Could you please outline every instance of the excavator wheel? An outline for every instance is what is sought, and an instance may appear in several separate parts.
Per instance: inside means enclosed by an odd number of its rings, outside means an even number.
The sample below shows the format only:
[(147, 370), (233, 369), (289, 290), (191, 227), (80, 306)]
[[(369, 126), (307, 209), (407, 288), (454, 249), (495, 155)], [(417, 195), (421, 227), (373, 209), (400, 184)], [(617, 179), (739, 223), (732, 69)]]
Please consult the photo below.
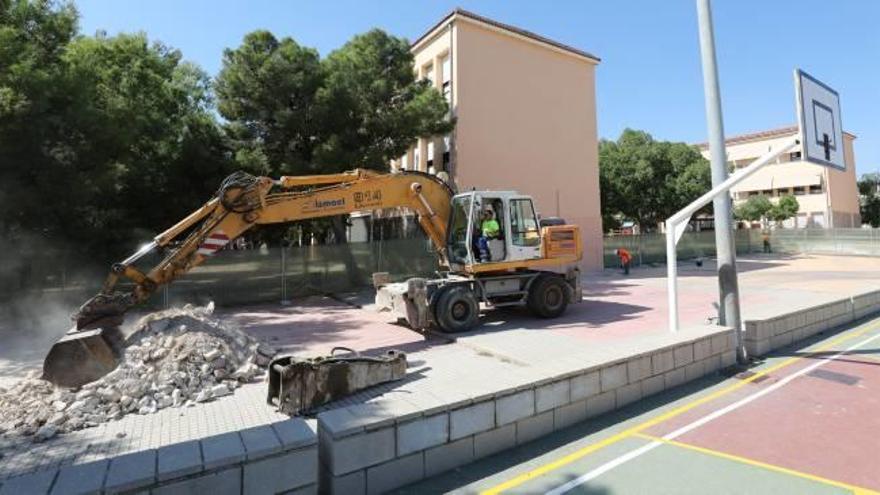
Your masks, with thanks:
[(456, 333), (468, 331), (477, 324), (479, 317), (479, 305), (473, 292), (468, 287), (460, 285), (448, 287), (439, 295), (435, 308), (435, 320), (442, 331), (449, 333)]
[(569, 297), (567, 284), (561, 277), (549, 275), (541, 275), (534, 281), (529, 290), (527, 301), (527, 305), (531, 312), (542, 318), (555, 318), (563, 314), (567, 308)]

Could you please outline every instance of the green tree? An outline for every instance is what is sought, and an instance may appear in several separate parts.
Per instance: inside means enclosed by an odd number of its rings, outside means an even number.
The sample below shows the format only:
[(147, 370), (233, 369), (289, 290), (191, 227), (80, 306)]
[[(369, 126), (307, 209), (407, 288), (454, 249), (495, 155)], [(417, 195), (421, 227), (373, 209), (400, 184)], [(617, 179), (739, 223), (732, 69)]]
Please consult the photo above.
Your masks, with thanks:
[(417, 81), (413, 69), (414, 60), (408, 42), (404, 39), (391, 36), (377, 28), (357, 36), (332, 53), (322, 62), (326, 76), (325, 84), (319, 94), (322, 107), (326, 109), (326, 139), (321, 142), (316, 158), (322, 171), (338, 171), (354, 167), (387, 170), (389, 160), (399, 157), (420, 137), (446, 134), (452, 130), (454, 123), (449, 117), (449, 108), (443, 96), (425, 80)]
[(738, 206), (734, 209), (734, 217), (739, 220), (749, 222), (763, 222), (774, 206), (772, 202), (764, 195), (751, 196), (743, 203)]
[(257, 31), (247, 34), (239, 48), (225, 50), (222, 69), (217, 78), (216, 89), (220, 113), (228, 122), (227, 129), (235, 144), (237, 160), (245, 167), (256, 172), (274, 174), (330, 173), (357, 167), (385, 170), (390, 160), (399, 157), (418, 137), (443, 134), (451, 131), (453, 124), (448, 117), (448, 106), (440, 94), (425, 82), (416, 80), (413, 71), (413, 58), (406, 40), (388, 35), (380, 30), (357, 36), (322, 61), (315, 49), (303, 47), (287, 36), (279, 40), (269, 31)]
[(42, 232), (46, 216), (54, 213), (46, 207), (47, 197), (36, 197), (33, 188), (37, 183), (48, 189), (53, 187), (58, 162), (64, 159), (64, 153), (56, 146), (68, 130), (58, 120), (59, 108), (70, 108), (70, 103), (64, 83), (64, 69), (62, 58), (65, 48), (77, 32), (77, 14), (71, 4), (58, 5), (50, 1), (2, 0), (0, 4), (0, 211), (0, 236), (11, 238), (22, 234), (22, 229)]
[(708, 163), (695, 147), (682, 143), (655, 141), (648, 132), (625, 129), (617, 141), (602, 140), (599, 145), (600, 181), (603, 219), (609, 220), (613, 217), (621, 215), (637, 222), (644, 231), (653, 230), (660, 223), (707, 191), (712, 186)]
[(860, 211), (862, 222), (870, 225), (874, 228), (880, 227), (880, 174), (874, 173), (862, 175), (861, 179), (857, 182), (860, 198)]
[(45, 1), (0, 1), (0, 79), (0, 205), (5, 213), (0, 220), (0, 237), (27, 239), (26, 251), (34, 251), (37, 243), (61, 245), (92, 260), (116, 257), (184, 215), (215, 191), (219, 180), (229, 169), (221, 133), (211, 107), (209, 79), (199, 68), (182, 61), (180, 52), (150, 41), (143, 34), (80, 36), (76, 35), (76, 12), (70, 4)]
[(796, 216), (799, 210), (799, 204), (796, 198), (791, 195), (785, 195), (780, 197), (776, 204), (767, 212), (767, 218), (772, 221), (776, 222), (778, 225), (787, 220)]
[(246, 169), (258, 174), (273, 175), (313, 173), (314, 152), (316, 145), (325, 139), (325, 109), (318, 106), (318, 93), (324, 82), (324, 71), (316, 50), (300, 46), (291, 38), (276, 39), (269, 31), (256, 31), (246, 35), (239, 48), (224, 50), (222, 68), (215, 82), (219, 113), (228, 121), (226, 128), (236, 150), (236, 161)]

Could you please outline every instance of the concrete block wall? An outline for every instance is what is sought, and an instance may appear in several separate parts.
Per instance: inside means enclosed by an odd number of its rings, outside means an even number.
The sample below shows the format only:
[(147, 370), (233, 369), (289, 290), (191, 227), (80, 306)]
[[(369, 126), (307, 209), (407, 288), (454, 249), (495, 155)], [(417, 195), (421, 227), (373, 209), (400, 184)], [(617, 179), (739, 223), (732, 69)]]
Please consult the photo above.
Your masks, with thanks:
[(808, 308), (791, 312), (765, 319), (750, 319), (745, 321), (745, 332), (744, 341), (748, 355), (764, 355), (775, 349), (783, 347), (810, 337), (820, 332), (855, 321), (866, 316), (880, 311), (880, 291), (873, 291), (862, 294), (844, 298)]
[(340, 494), (375, 494), (400, 487), (533, 440), (718, 370), (734, 364), (735, 356), (732, 330), (720, 328), (715, 333), (704, 333), (695, 338), (670, 337), (671, 345), (653, 343), (643, 352), (530, 383), (490, 395), (431, 406), (420, 411), (404, 410), (382, 414), (353, 414), (351, 410), (337, 409), (318, 415), (321, 492)]
[(0, 495), (25, 494), (88, 493), (100, 494), (131, 493), (160, 495), (183, 493), (203, 493), (213, 495), (240, 494), (317, 493), (318, 469), (317, 434), (303, 419), (295, 418), (272, 424), (123, 455), (109, 459), (40, 471), (0, 481)]

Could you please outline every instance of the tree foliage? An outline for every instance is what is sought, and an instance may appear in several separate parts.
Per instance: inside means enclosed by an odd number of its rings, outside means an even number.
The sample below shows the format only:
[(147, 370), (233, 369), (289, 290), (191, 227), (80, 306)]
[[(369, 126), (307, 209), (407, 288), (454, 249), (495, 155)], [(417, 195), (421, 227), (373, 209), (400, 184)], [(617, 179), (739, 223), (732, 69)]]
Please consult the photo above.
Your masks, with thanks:
[(772, 202), (764, 195), (751, 196), (743, 203), (738, 206), (734, 209), (734, 217), (739, 220), (750, 222), (756, 222), (763, 221), (773, 207)]
[(796, 198), (791, 195), (782, 195), (767, 213), (768, 219), (779, 224), (796, 216), (799, 210), (799, 204)]
[(860, 211), (862, 222), (870, 225), (874, 228), (880, 227), (880, 174), (872, 173), (862, 175), (861, 179), (857, 182), (860, 198)]
[(599, 144), (599, 160), (603, 218), (610, 221), (612, 217), (622, 216), (638, 223), (644, 232), (652, 230), (661, 222), (697, 198), (711, 188), (711, 177), (708, 163), (695, 147), (682, 143), (656, 141), (648, 132), (626, 129), (616, 141), (602, 140)]
[(796, 216), (799, 210), (799, 204), (796, 198), (791, 195), (782, 195), (775, 204), (770, 199), (763, 195), (751, 196), (746, 202), (735, 208), (734, 213), (736, 219), (749, 222), (774, 222), (778, 224)]
[(30, 242), (65, 243), (83, 253), (100, 256), (113, 255), (126, 251), (137, 237), (162, 229), (215, 191), (218, 179), (230, 169), (224, 155), (221, 131), (210, 111), (209, 79), (200, 69), (183, 61), (179, 52), (149, 41), (144, 34), (77, 36), (75, 11), (71, 5), (19, 0), (4, 3), (0, 21), (0, 67), (10, 67), (0, 73), (0, 180), (4, 184), (0, 205), (4, 211), (2, 223), (4, 237), (27, 237)]
[(213, 194), (223, 177), (239, 166), (261, 175), (324, 173), (355, 167), (383, 169), (419, 136), (442, 134), (452, 129), (446, 102), (437, 91), (415, 80), (408, 42), (376, 30), (357, 37), (322, 60), (315, 50), (263, 30), (248, 34), (239, 47), (225, 51), (222, 70), (215, 82), (198, 67), (184, 60), (180, 52), (140, 33), (85, 36), (78, 33), (78, 15), (72, 3), (61, 0), (0, 0), (0, 210), (0, 240), (15, 240), (23, 251), (33, 251), (37, 243), (60, 245), (96, 260), (116, 257), (183, 217)]
[(413, 60), (407, 41), (389, 35), (380, 30), (357, 36), (322, 60), (316, 50), (299, 45), (291, 38), (278, 39), (269, 31), (256, 31), (246, 35), (240, 47), (224, 51), (223, 66), (216, 83), (219, 112), (228, 122), (227, 129), (235, 142), (237, 162), (250, 170), (282, 174), (328, 173), (359, 167), (384, 170), (391, 159), (399, 157), (420, 136), (439, 135), (450, 131), (453, 124), (448, 118), (448, 106), (440, 94), (425, 82), (416, 81), (412, 68)]

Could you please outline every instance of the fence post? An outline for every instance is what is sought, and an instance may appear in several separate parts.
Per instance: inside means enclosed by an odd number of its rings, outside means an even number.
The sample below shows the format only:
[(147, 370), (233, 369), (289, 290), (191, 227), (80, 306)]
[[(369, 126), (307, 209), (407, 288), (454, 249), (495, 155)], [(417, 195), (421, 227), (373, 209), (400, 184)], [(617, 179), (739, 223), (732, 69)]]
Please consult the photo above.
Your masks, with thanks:
[(286, 281), (286, 250), (283, 240), (281, 243), (281, 262), (280, 266), (281, 272), (281, 298), (280, 305), (289, 305), (290, 302), (287, 296)]

